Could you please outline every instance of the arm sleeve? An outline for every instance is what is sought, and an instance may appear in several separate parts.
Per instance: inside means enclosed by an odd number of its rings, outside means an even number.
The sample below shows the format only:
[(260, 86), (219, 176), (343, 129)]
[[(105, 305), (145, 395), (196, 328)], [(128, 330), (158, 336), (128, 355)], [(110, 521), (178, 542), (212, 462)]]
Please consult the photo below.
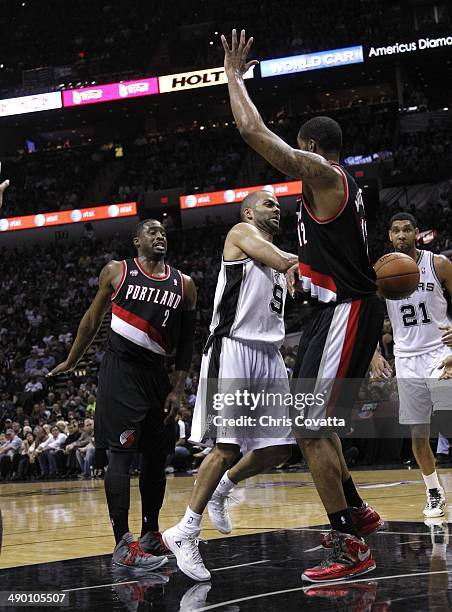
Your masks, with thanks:
[(190, 369), (193, 350), (193, 342), (195, 326), (196, 314), (195, 310), (186, 311), (182, 311), (182, 319), (179, 340), (176, 352), (175, 363), (175, 369), (178, 370), (187, 371)]

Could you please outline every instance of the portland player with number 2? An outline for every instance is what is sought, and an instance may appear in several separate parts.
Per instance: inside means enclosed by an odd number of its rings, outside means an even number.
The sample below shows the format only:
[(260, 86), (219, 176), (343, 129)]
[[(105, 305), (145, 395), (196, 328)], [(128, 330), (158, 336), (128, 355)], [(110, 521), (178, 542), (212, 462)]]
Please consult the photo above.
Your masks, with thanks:
[[(419, 269), (419, 282), (415, 291), (407, 297), (399, 299), (387, 299), (386, 304), (393, 331), (395, 363), (399, 396), (399, 423), (410, 426), (413, 453), (420, 468), (426, 485), (427, 502), (423, 513), (427, 519), (444, 515), (445, 495), (435, 469), (435, 459), (429, 443), (432, 408), (440, 431), (447, 436), (447, 424), (452, 408), (452, 392), (450, 383), (445, 381), (452, 374), (452, 323), (447, 313), (448, 307), (445, 292), (452, 296), (452, 264), (446, 257), (416, 248), (417, 223), (413, 215), (402, 212), (394, 215), (389, 222), (389, 238), (395, 251), (410, 257)], [(389, 365), (377, 352), (372, 362), (372, 374), (377, 378), (387, 377)]]
[[(76, 338), (66, 360), (51, 371), (49, 376), (72, 372), (96, 336), (105, 314), (112, 308), (112, 316), (106, 351), (100, 367), (95, 422), (96, 455), (109, 450), (108, 470), (105, 479), (105, 489), (110, 518), (116, 542), (113, 558), (114, 565), (153, 570), (166, 563), (168, 551), (162, 541), (158, 521), (166, 486), (165, 467), (167, 456), (175, 451), (175, 420), (181, 401), (187, 374), (191, 364), (195, 320), (196, 290), (193, 280), (165, 262), (167, 247), (166, 229), (156, 219), (146, 219), (136, 225), (133, 241), (138, 257), (119, 261), (111, 260), (100, 272), (98, 291), (80, 323)], [(141, 537), (135, 542), (128, 521), (130, 501), (130, 466), (136, 451), (142, 455), (139, 484), (142, 510)], [(164, 359), (175, 351), (175, 381), (172, 389), (167, 373)]]

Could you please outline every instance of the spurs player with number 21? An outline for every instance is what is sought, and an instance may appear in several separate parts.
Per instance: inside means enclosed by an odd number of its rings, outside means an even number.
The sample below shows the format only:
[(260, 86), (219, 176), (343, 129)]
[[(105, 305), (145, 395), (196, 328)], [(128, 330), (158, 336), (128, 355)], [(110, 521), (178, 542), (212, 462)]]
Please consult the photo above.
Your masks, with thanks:
[[(452, 263), (444, 256), (416, 248), (417, 223), (415, 217), (409, 213), (401, 212), (394, 215), (389, 221), (389, 238), (396, 252), (403, 253), (413, 258), (419, 267), (420, 281), (417, 290), (407, 298), (386, 300), (387, 308), (393, 331), (395, 363), (399, 396), (399, 423), (410, 426), (413, 453), (421, 470), (426, 487), (427, 502), (423, 512), (426, 519), (443, 516), (446, 499), (435, 469), (435, 459), (429, 443), (432, 408), (440, 431), (447, 436), (451, 429), (447, 422), (450, 418), (452, 407), (452, 390), (449, 383), (441, 381), (452, 376), (452, 321), (448, 318), (445, 291), (452, 297)], [(372, 364), (372, 374), (377, 378), (383, 378), (389, 375), (387, 362), (376, 352)]]
[[(233, 30), (231, 48), (222, 35), (231, 107), (237, 127), (246, 143), (283, 174), (303, 181), (303, 194), (298, 211), (299, 261), (289, 272), (290, 286), (295, 287), (295, 275), (302, 277), (304, 295), (317, 306), (311, 326), (300, 345), (294, 390), (297, 392), (314, 383), (320, 392), (325, 382), (334, 382), (325, 395), (323, 403), (309, 408), (305, 417), (319, 423), (343, 420), (349, 422), (352, 407), (361, 380), (366, 374), (381, 332), (384, 311), (382, 301), (376, 296), (376, 276), (368, 256), (364, 207), (360, 191), (354, 180), (339, 163), (343, 132), (337, 122), (327, 117), (315, 117), (301, 126), (297, 137), (299, 149), (293, 148), (267, 128), (247, 92), (243, 75), (257, 61), (246, 61), (253, 39), (246, 41), (244, 29), (237, 41), (237, 32)], [(331, 553), (319, 566), (304, 570), (302, 578), (315, 583), (353, 577), (373, 570), (376, 566), (370, 549), (361, 537), (378, 529), (382, 523), (379, 515), (362, 500), (357, 491), (345, 462), (339, 437), (330, 427), (294, 430), (309, 466), (315, 484), (331, 524), (331, 531), (321, 542)]]

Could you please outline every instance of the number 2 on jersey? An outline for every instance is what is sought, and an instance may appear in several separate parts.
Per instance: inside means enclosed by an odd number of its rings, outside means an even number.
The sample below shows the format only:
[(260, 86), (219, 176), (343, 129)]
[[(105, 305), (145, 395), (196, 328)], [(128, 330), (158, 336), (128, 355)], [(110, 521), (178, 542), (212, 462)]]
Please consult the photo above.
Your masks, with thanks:
[(164, 313), (164, 316), (163, 320), (162, 327), (166, 327), (166, 324), (168, 320), (170, 312), (170, 309), (166, 309)]
[(416, 306), (412, 304), (408, 304), (401, 306), (400, 310), (404, 326), (407, 327), (415, 326), (419, 324), (419, 322), (422, 324), (426, 324), (431, 323), (431, 319), (428, 314), (427, 308), (425, 302), (418, 303), (418, 312), (416, 312)]

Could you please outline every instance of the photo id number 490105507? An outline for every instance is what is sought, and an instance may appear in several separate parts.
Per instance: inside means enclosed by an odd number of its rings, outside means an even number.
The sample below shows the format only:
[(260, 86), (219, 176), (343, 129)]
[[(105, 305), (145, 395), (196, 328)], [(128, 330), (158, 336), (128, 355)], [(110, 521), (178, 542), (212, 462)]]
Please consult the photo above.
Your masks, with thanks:
[(69, 605), (69, 594), (64, 592), (42, 591), (44, 592), (34, 591), (0, 591), (0, 606), (17, 608), (15, 607), (31, 607), (35, 606), (46, 607), (61, 607)]

